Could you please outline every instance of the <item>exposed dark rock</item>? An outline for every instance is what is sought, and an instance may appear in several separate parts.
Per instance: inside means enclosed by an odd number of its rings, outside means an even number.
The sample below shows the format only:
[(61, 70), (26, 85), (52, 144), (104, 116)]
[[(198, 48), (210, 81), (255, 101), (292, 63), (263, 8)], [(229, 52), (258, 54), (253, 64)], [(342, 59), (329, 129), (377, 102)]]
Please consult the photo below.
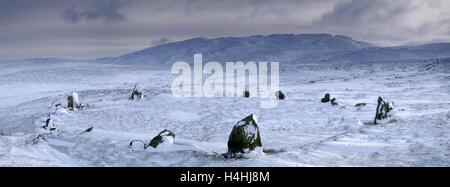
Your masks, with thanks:
[(364, 103), (359, 103), (354, 106), (357, 107), (366, 106), (368, 104)]
[(338, 105), (337, 101), (336, 103), (336, 98), (332, 98), (334, 99), (331, 99), (331, 104), (334, 105)]
[(324, 103), (330, 102), (330, 94), (328, 93), (326, 93), (324, 97), (324, 98), (321, 99), (321, 102)]
[(87, 129), (80, 133), (80, 134), (87, 133), (91, 132), (93, 129), (93, 127), (91, 127)]
[(76, 110), (77, 109), (81, 107), (78, 96), (79, 95), (75, 92), (73, 92), (72, 95), (68, 96), (68, 100), (67, 98), (68, 104), (68, 109)]
[(73, 96), (68, 96), (67, 100), (68, 104), (68, 108), (73, 108), (74, 104), (73, 103), (74, 98), (73, 100)]
[(175, 135), (172, 131), (168, 130), (164, 130), (151, 140), (147, 147), (150, 146), (154, 148), (157, 148), (157, 146), (166, 141), (170, 141), (172, 144), (175, 139)]
[(243, 97), (244, 95), (245, 98), (249, 98), (250, 96), (250, 92), (248, 91), (244, 91)]
[(224, 156), (227, 158), (232, 158), (236, 157), (236, 154), (244, 153), (248, 153), (254, 150), (258, 147), (262, 147), (262, 143), (261, 139), (258, 125), (256, 120), (253, 114), (240, 121), (234, 126), (232, 131), (229, 137), (228, 144), (228, 153)]
[(280, 91), (279, 91), (275, 92), (275, 94), (276, 98), (280, 100), (284, 100), (286, 97), (284, 93)]

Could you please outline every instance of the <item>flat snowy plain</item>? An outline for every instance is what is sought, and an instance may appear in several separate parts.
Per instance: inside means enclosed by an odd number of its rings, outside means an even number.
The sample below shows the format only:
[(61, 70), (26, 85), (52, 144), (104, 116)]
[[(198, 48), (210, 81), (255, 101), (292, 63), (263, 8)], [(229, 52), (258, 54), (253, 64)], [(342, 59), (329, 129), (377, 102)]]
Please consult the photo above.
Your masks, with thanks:
[[(170, 67), (154, 68), (149, 65), (133, 65), (85, 61), (48, 61), (25, 60), (0, 62), (0, 166), (450, 166), (450, 65), (448, 61), (442, 62), (415, 60), (355, 63), (300, 63), (280, 64), (280, 87), (288, 98), (271, 109), (261, 109), (259, 98), (176, 98), (171, 95), (170, 86), (176, 75), (170, 75)], [(225, 159), (215, 153), (226, 153), (228, 137), (234, 125), (249, 114), (255, 114), (259, 124), (264, 149), (272, 149), (273, 153), (240, 159)], [(148, 141), (166, 128), (176, 133), (175, 145), (158, 149), (128, 148), (129, 141), (137, 139)], [(395, 109), (390, 118), (376, 125), (367, 125), (373, 121), (378, 96), (395, 103)], [(60, 101), (63, 107), (67, 106), (67, 95), (77, 91), (81, 103), (86, 105), (86, 109), (70, 112), (52, 106)], [(135, 83), (139, 83), (144, 89), (145, 98), (139, 101), (128, 100)], [(42, 128), (49, 114), (60, 131), (50, 133)], [(326, 92), (337, 99), (339, 106), (319, 102)], [(46, 140), (34, 144), (29, 142), (40, 134), (45, 134)], [(90, 127), (94, 127), (90, 133), (80, 133)], [(354, 107), (356, 103), (368, 103), (364, 106)]]

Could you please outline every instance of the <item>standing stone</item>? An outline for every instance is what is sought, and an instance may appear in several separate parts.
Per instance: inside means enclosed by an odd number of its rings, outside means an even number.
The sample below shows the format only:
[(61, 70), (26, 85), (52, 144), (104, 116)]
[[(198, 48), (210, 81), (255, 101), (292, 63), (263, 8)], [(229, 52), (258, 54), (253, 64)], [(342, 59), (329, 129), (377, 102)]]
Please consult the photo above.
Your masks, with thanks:
[(152, 139), (148, 145), (149, 146), (154, 147), (152, 148), (157, 148), (158, 146), (159, 145), (163, 143), (168, 143), (172, 144), (173, 143), (175, 139), (175, 135), (172, 131), (168, 130), (164, 130), (155, 137)]
[(275, 94), (276, 98), (280, 100), (284, 100), (286, 97), (284, 93), (280, 91), (277, 91)]
[(330, 94), (328, 93), (326, 93), (324, 97), (324, 98), (321, 99), (321, 102), (324, 103), (330, 102)]
[(249, 98), (250, 96), (250, 92), (246, 90), (246, 92), (245, 90), (243, 95), (245, 98)]
[(232, 131), (229, 137), (228, 144), (228, 153), (224, 157), (231, 158), (236, 157), (236, 154), (243, 153), (248, 153), (254, 150), (258, 147), (262, 147), (262, 143), (261, 139), (258, 125), (256, 120), (253, 114), (240, 121), (234, 126)]
[(390, 102), (386, 102), (380, 97), (379, 96), (376, 111), (375, 119), (374, 120), (374, 124), (377, 124), (377, 120), (387, 119), (386, 118), (388, 117), (388, 113), (392, 110), (394, 109), (393, 104), (389, 103)]
[(52, 119), (50, 118), (49, 117), (46, 121), (46, 125), (42, 127), (44, 128), (51, 131), (56, 130), (57, 130), (57, 129)]
[(143, 92), (139, 86), (137, 85), (139, 84), (135, 84), (135, 85), (132, 92), (130, 99), (130, 100), (141, 99), (143, 98)]
[(68, 96), (68, 106), (69, 110), (70, 108), (74, 110), (75, 110), (80, 107), (80, 105), (78, 95), (76, 92), (73, 92), (71, 96)]

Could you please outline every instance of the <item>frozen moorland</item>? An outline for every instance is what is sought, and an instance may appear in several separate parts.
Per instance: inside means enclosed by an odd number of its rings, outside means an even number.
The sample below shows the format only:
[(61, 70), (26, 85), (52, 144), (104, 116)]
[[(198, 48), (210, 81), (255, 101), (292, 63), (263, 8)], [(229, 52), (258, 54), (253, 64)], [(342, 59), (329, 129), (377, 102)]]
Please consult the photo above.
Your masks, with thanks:
[[(343, 36), (320, 35), (281, 35), (210, 39), (200, 38), (157, 46), (119, 57), (82, 61), (58, 59), (30, 59), (0, 62), (0, 166), (450, 166), (450, 44), (433, 44), (420, 46), (378, 47)], [(261, 109), (259, 98), (228, 97), (216, 98), (174, 98), (170, 90), (173, 79), (178, 76), (170, 74), (171, 63), (182, 60), (191, 63), (194, 53), (203, 53), (204, 63), (212, 60), (221, 62), (237, 60), (248, 61), (270, 61), (275, 60), (280, 62), (280, 89), (288, 96), (273, 109)], [(252, 113), (258, 120), (263, 148), (270, 151), (261, 155), (237, 159), (226, 159), (218, 154), (227, 152), (227, 142), (233, 125)], [(167, 128), (176, 134), (175, 144), (143, 150), (140, 146), (127, 147), (131, 140), (143, 140), (147, 142)], [(378, 95), (395, 104), (395, 108), (390, 117), (373, 126)], [(66, 111), (67, 97), (77, 91), (81, 103), (85, 105), (84, 110)], [(136, 82), (143, 88), (144, 98), (138, 101), (128, 100)], [(319, 102), (326, 92), (338, 101), (338, 106)], [(43, 128), (49, 115), (59, 131), (49, 131)], [(354, 107), (358, 103), (367, 103), (363, 106)], [(61, 102), (62, 108), (53, 107)], [(45, 139), (38, 139), (38, 135), (44, 135)], [(92, 126), (91, 132), (83, 132)]]

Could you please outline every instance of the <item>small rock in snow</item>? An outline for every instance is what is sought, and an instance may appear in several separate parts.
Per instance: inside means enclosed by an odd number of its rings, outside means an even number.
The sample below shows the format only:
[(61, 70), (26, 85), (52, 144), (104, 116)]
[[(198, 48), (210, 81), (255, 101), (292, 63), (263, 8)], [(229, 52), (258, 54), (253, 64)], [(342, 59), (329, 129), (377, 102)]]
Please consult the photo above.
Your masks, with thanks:
[(284, 100), (286, 97), (284, 93), (280, 91), (277, 91), (275, 94), (276, 98), (280, 100)]
[(149, 144), (147, 145), (152, 147), (155, 148), (159, 147), (157, 146), (163, 143), (167, 143), (171, 144), (173, 143), (175, 139), (175, 135), (172, 131), (168, 130), (164, 130), (151, 140)]
[(324, 98), (321, 99), (321, 102), (324, 103), (330, 102), (330, 94), (328, 93), (326, 93), (324, 97)]

